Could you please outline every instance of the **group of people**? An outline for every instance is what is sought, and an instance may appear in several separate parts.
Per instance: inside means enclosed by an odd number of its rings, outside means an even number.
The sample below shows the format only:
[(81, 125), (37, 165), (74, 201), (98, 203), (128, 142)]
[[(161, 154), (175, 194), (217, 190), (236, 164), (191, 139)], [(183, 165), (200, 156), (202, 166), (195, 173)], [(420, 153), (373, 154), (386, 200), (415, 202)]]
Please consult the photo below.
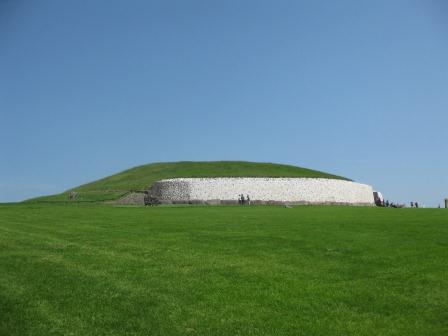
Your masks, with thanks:
[[(406, 207), (405, 206), (404, 204), (400, 204), (392, 202), (389, 202), (389, 200), (376, 200), (376, 205), (382, 207), (402, 208)], [(419, 203), (417, 202), (410, 202), (410, 207), (413, 208), (419, 208)]]
[[(387, 200), (381, 199), (383, 200), (378, 200), (375, 202), (377, 206), (384, 207), (401, 208), (405, 207), (405, 205), (403, 204), (398, 204), (393, 202), (389, 202), (389, 200)], [(413, 207), (413, 203), (411, 201), (411, 207)], [(416, 202), (417, 206), (415, 207), (418, 207), (418, 202), (417, 204)]]
[(250, 195), (246, 195), (246, 199), (243, 194), (240, 194), (238, 198), (238, 203), (241, 205), (245, 205), (245, 204), (249, 205), (251, 204), (251, 200), (249, 196)]
[(384, 206), (386, 207), (399, 208), (404, 208), (405, 206), (404, 204), (400, 204), (392, 202), (389, 202), (387, 199)]

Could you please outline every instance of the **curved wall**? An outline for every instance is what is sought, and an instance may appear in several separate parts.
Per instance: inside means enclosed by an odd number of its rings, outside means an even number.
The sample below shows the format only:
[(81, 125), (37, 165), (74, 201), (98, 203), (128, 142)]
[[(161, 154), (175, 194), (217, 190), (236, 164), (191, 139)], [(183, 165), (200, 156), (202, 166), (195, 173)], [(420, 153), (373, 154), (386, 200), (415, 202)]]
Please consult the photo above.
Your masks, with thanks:
[(354, 182), (342, 180), (319, 178), (177, 178), (158, 181), (153, 184), (150, 190), (151, 195), (166, 203), (198, 203), (202, 202), (217, 203), (237, 203), (239, 194), (249, 195), (253, 203), (284, 203), (307, 204), (339, 204), (362, 205), (374, 205), (373, 191), (371, 186)]

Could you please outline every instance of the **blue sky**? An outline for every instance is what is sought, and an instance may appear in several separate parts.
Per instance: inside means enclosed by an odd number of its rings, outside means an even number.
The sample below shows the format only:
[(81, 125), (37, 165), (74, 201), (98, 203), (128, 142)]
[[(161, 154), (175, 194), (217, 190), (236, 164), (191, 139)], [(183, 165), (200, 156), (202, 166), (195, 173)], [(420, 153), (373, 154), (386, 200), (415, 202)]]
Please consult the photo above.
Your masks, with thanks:
[(2, 0), (0, 6), (0, 201), (13, 201), (56, 192), (141, 164), (158, 161), (201, 160), (243, 160), (287, 163), (335, 173), (372, 185), (389, 199), (400, 202), (418, 201), (429, 206), (437, 206), (448, 194), (448, 8), (443, 1), (354, 1), (112, 1)]

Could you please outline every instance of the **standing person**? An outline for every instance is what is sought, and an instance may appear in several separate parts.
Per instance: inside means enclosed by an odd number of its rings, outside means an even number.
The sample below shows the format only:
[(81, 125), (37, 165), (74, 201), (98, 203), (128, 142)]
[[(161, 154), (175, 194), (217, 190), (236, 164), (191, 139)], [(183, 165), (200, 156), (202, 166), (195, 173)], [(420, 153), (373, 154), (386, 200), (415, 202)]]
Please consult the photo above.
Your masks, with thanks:
[(251, 201), (249, 195), (247, 193), (246, 197), (247, 203), (249, 205), (251, 205)]
[(238, 197), (238, 204), (241, 204), (241, 194), (239, 194)]
[(415, 207), (418, 208), (419, 207), (418, 202), (415, 202)]
[(412, 209), (414, 206), (414, 202), (411, 201), (410, 204)]
[(245, 203), (245, 199), (243, 194), (241, 194), (241, 204), (244, 205)]

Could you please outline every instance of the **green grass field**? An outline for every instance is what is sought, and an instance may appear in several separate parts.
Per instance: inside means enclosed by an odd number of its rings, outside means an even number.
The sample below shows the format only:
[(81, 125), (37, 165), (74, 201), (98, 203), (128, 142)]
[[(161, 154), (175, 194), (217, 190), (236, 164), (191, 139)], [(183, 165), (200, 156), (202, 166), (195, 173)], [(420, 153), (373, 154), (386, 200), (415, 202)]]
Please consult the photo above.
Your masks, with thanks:
[(113, 175), (74, 188), (60, 194), (41, 197), (29, 200), (35, 202), (67, 202), (69, 191), (76, 191), (79, 195), (78, 201), (87, 202), (97, 202), (117, 199), (132, 190), (140, 190), (147, 189), (151, 186), (153, 182), (163, 179), (186, 177), (296, 177), (347, 179), (343, 177), (323, 172), (295, 166), (281, 164), (238, 161), (219, 161), (199, 162), (186, 161), (184, 162), (177, 162), (155, 163), (135, 167)]
[(118, 207), (80, 204), (68, 205), (27, 203), (0, 206), (0, 335), (301, 335), (448, 335), (448, 211), (444, 209), (400, 209), (305, 206), (290, 208), (268, 206), (250, 207)]

